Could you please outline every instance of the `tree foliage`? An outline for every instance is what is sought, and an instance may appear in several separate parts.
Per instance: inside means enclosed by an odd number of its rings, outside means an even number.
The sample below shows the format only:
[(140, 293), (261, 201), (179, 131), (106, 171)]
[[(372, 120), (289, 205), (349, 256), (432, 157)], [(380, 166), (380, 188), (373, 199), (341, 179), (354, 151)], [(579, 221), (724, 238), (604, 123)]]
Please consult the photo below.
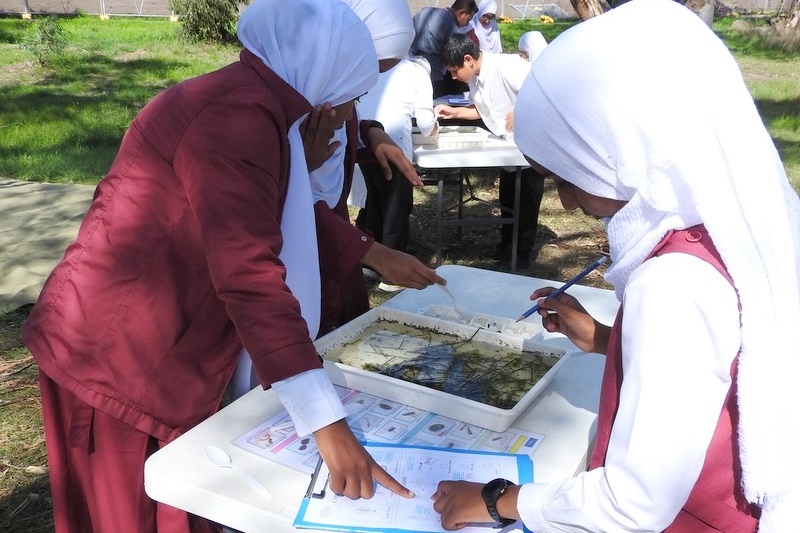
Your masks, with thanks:
[(229, 43), (236, 41), (236, 24), (239, 13), (239, 7), (247, 3), (243, 0), (170, 0), (171, 9), (178, 15), (180, 24), (180, 35), (190, 41), (199, 42)]
[(52, 15), (38, 19), (32, 23), (31, 30), (22, 43), (21, 47), (26, 50), (30, 51), (35, 57), (38, 64), (45, 67), (51, 67), (55, 58), (63, 51), (67, 44), (67, 40), (65, 31), (62, 26), (58, 17), (54, 15)]

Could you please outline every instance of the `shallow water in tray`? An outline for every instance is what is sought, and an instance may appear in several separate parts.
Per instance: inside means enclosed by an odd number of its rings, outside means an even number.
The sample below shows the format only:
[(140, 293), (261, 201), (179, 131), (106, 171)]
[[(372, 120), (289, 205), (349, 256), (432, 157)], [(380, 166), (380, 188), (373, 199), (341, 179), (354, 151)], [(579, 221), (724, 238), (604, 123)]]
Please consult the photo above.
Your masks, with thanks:
[(412, 327), (389, 321), (378, 321), (352, 340), (326, 353), (325, 359), (421, 385), (502, 409), (511, 409), (558, 360), (552, 354), (541, 352), (527, 352), (439, 333), (428, 329)]

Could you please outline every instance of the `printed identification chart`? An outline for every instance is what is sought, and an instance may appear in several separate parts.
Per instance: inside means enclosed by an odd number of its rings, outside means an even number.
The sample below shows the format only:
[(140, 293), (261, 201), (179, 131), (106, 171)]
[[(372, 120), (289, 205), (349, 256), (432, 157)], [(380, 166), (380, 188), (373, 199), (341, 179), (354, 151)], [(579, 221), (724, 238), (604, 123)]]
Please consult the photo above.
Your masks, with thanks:
[[(484, 483), (496, 478), (505, 478), (517, 484), (533, 481), (533, 464), (528, 456), (499, 453), (369, 444), (365, 448), (387, 472), (416, 494), (412, 499), (403, 498), (378, 485), (373, 498), (354, 500), (337, 496), (327, 488), (328, 471), (323, 462), (312, 483), (294, 522), (295, 527), (361, 532), (443, 532), (439, 514), (433, 508), (431, 497), (441, 480), (463, 480)], [(460, 531), (485, 533), (490, 530), (485, 525), (466, 528)]]
[[(443, 448), (487, 451), (529, 455), (536, 449), (544, 436), (511, 428), (504, 432), (496, 432), (395, 402), (336, 385), (335, 386), (348, 414), (347, 420), (356, 437), (361, 441), (391, 444), (399, 444)], [(312, 436), (298, 437), (287, 411), (283, 411), (233, 441), (234, 444), (248, 451), (306, 473), (314, 473), (319, 456)]]

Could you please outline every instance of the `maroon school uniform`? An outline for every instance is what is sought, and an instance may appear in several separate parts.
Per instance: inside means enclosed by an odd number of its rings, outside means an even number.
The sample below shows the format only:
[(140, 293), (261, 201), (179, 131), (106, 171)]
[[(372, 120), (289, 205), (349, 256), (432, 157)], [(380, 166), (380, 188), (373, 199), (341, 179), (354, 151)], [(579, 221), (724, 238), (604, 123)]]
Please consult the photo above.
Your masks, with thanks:
[[(745, 500), (741, 489), (741, 469), (737, 436), (738, 418), (736, 375), (738, 360), (736, 356), (731, 367), (732, 383), (725, 402), (699, 477), (685, 504), (674, 521), (665, 531), (669, 533), (754, 533), (757, 529), (761, 509)], [(601, 467), (604, 463), (623, 379), (621, 349), (622, 309), (620, 309), (611, 332), (601, 392), (597, 431), (597, 442), (590, 461), (590, 469)], [(700, 225), (684, 230), (670, 232), (655, 248), (650, 257), (666, 253), (679, 252), (695, 256), (711, 264), (731, 283), (733, 283), (704, 226)]]
[[(132, 122), (108, 175), (100, 182), (78, 235), (48, 279), (22, 333), (42, 373), (43, 405), (57, 529), (65, 531), (152, 531), (156, 514), (142, 487), (142, 469), (146, 456), (217, 411), (244, 342), (253, 359), (253, 367), (264, 385), (322, 366), (299, 310), (299, 304), (284, 283), (284, 269), (278, 258), (282, 244), (280, 217), (289, 174), (288, 128), (311, 108), (310, 103), (246, 50), (236, 63), (169, 88), (153, 99)], [(368, 305), (359, 263), (374, 240), (351, 225), (344, 210), (315, 205), (322, 280), (322, 333), (365, 310)], [(346, 196), (357, 146), (349, 144)], [(185, 512), (180, 526), (175, 531), (188, 531)], [(107, 501), (98, 496), (101, 492), (117, 496)], [(347, 125), (351, 133), (358, 129), (356, 120)], [(123, 510), (121, 502), (130, 502), (135, 507)], [(113, 448), (126, 442), (124, 454)], [(98, 497), (88, 508), (84, 499)], [(94, 524), (86, 522), (90, 510)]]

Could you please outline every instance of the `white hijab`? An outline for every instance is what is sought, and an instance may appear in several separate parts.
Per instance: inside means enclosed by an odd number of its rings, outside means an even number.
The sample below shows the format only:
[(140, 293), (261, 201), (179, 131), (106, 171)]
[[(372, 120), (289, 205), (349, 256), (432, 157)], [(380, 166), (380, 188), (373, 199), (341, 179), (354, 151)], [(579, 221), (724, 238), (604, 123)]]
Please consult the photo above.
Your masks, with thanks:
[(537, 31), (531, 31), (521, 34), (518, 44), (519, 52), (526, 52), (528, 55), (528, 61), (533, 62), (541, 53), (547, 45), (546, 40), (541, 32)]
[[(388, 59), (401, 59), (407, 55), (415, 34), (410, 8), (406, 0), (343, 0), (364, 23), (370, 32), (374, 46), (379, 60)], [(319, 168), (312, 172), (312, 178), (328, 181), (335, 176), (343, 180), (344, 159), (347, 142), (346, 127), (336, 131), (332, 140), (338, 141), (340, 145), (332, 156)], [(348, 204), (363, 207), (366, 200), (366, 187), (360, 170), (357, 166), (354, 171), (353, 183), (347, 200)]]
[(800, 490), (800, 397), (796, 383), (800, 370), (800, 204), (734, 60), (724, 44), (689, 10), (670, 0), (634, 0), (563, 33), (537, 59), (516, 103), (515, 140), (522, 152), (556, 174), (595, 196), (629, 201), (607, 224), (613, 265), (605, 275), (621, 297), (629, 277), (669, 229), (683, 228), (702, 222), (708, 230), (737, 288), (741, 304), (741, 348), (738, 377), (740, 421), (739, 436), (745, 498), (762, 506), (760, 532), (777, 531), (779, 517), (795, 527), (800, 523), (800, 508), (784, 503), (797, 498)]
[(411, 12), (407, 0), (343, 0), (366, 25), (370, 32), (379, 59), (401, 59), (407, 55), (415, 34)]
[(495, 0), (482, 0), (479, 4), (479, 9), (470, 22), (467, 30), (473, 29), (479, 41), (479, 48), (484, 51), (491, 53), (502, 53), (502, 45), (496, 18), (492, 20), (488, 26), (483, 26), (479, 18), (488, 13), (497, 15), (497, 4)]
[[(408, 2), (404, 0), (343, 0), (365, 24), (370, 32), (379, 60), (404, 58), (407, 54), (415, 35), (413, 20)], [(363, 208), (366, 202), (366, 187), (363, 175), (358, 165), (355, 166), (353, 180), (347, 201), (348, 205), (352, 205)], [(338, 151), (317, 173), (337, 173), (343, 168), (344, 148), (347, 133), (343, 130), (336, 133), (335, 139), (342, 143), (342, 147)]]
[[(378, 71), (377, 58), (369, 32), (364, 23), (340, 0), (256, 0), (243, 11), (237, 26), (237, 34), (244, 47), (261, 59), (271, 70), (300, 93), (313, 105), (329, 102), (333, 105), (345, 103), (367, 92), (377, 79)], [(313, 203), (322, 200), (332, 207), (338, 203), (343, 187), (343, 174), (309, 174), (306, 164), (303, 143), (299, 128), (304, 116), (291, 126), (288, 137), (291, 155), (289, 183), (281, 221), (283, 244), (280, 257), (286, 268), (286, 283), (299, 302), (311, 339), (316, 338), (320, 323), (321, 287)], [(249, 378), (249, 369), (241, 371)]]

